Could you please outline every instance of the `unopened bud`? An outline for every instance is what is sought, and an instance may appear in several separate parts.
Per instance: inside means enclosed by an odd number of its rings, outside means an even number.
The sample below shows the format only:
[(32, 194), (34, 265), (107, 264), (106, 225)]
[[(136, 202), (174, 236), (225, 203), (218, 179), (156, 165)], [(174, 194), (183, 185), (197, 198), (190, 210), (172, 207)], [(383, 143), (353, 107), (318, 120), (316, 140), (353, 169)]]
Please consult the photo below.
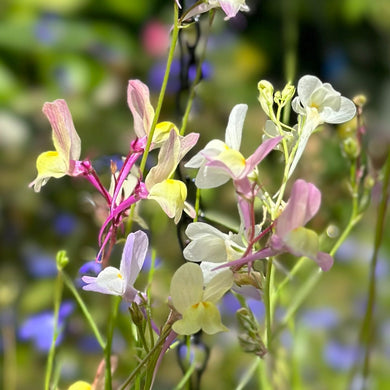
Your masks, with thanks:
[(135, 302), (132, 302), (131, 307), (130, 305), (129, 310), (133, 322), (139, 329), (142, 325), (144, 320), (144, 316), (139, 307)]
[(274, 100), (273, 93), (274, 93), (274, 89), (271, 83), (265, 80), (261, 80), (258, 84), (259, 95), (258, 99), (264, 112), (269, 116), (270, 116), (270, 111), (272, 108)]
[(345, 153), (346, 157), (352, 160), (356, 159), (359, 156), (361, 151), (359, 143), (357, 139), (355, 138), (349, 137), (344, 140), (342, 146), (343, 144), (343, 152)]
[(289, 101), (293, 96), (295, 92), (295, 88), (289, 81), (285, 86), (283, 90), (282, 91), (281, 96), (283, 101)]
[(367, 100), (367, 97), (361, 93), (353, 98), (353, 102), (354, 102), (356, 106), (361, 107), (362, 107), (366, 104)]
[(67, 264), (69, 263), (69, 259), (65, 250), (61, 250), (57, 252), (56, 259), (57, 269), (60, 270), (64, 269)]

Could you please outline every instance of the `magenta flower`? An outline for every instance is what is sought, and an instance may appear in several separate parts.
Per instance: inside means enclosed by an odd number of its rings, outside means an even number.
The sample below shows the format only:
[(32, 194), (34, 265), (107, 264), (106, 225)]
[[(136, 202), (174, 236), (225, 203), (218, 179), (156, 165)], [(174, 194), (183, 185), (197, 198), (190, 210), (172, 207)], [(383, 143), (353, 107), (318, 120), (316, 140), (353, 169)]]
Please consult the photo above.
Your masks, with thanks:
[(329, 270), (333, 264), (333, 258), (329, 254), (319, 251), (319, 239), (317, 234), (313, 231), (304, 227), (308, 221), (312, 219), (319, 209), (321, 201), (321, 192), (312, 184), (300, 179), (294, 183), (289, 200), (285, 208), (275, 223), (275, 232), (272, 236), (270, 241), (271, 247), (275, 252), (288, 252), (296, 256), (305, 256), (317, 262), (317, 263), (323, 271)]
[(83, 286), (83, 290), (99, 292), (105, 294), (121, 296), (127, 302), (136, 301), (138, 292), (133, 286), (136, 279), (144, 263), (148, 247), (148, 237), (142, 230), (128, 235), (125, 246), (123, 251), (119, 270), (111, 266), (107, 267), (100, 272), (97, 277), (83, 276), (82, 279), (88, 285)]
[(329, 270), (333, 264), (333, 258), (329, 254), (319, 251), (319, 237), (315, 231), (303, 227), (318, 211), (321, 201), (321, 193), (314, 185), (303, 180), (299, 179), (294, 183), (290, 197), (284, 209), (275, 222), (275, 232), (271, 237), (268, 246), (255, 253), (249, 255), (237, 260), (225, 264), (217, 268), (236, 266), (240, 267), (246, 264), (250, 265), (253, 261), (285, 253), (290, 253), (296, 256), (305, 256), (315, 261), (323, 271)]

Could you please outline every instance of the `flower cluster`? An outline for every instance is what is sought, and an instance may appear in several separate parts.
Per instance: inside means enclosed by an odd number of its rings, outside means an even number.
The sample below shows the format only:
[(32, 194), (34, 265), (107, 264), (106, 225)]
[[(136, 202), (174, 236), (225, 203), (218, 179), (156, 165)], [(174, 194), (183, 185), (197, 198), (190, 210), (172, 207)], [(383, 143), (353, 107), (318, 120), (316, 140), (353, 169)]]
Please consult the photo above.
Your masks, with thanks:
[[(289, 181), (303, 153), (310, 136), (323, 123), (340, 123), (350, 120), (355, 114), (354, 103), (314, 76), (304, 76), (298, 81), (297, 96), (293, 99), (295, 88), (289, 84), (281, 91), (276, 91), (268, 81), (263, 80), (258, 83), (260, 105), (268, 117), (262, 141), (247, 158), (240, 151), (246, 114), (249, 107), (245, 103), (234, 106), (228, 119), (224, 140), (213, 139), (184, 164), (191, 174), (195, 168), (194, 181), (197, 188), (198, 201), (203, 189), (216, 188), (229, 182), (237, 200), (239, 223), (234, 231), (220, 230), (203, 220), (204, 211), (187, 203), (187, 185), (175, 176), (178, 165), (198, 141), (199, 134), (193, 133), (183, 136), (172, 122), (159, 122), (150, 100), (148, 87), (139, 80), (129, 80), (127, 92), (127, 102), (133, 117), (135, 138), (132, 142), (120, 168), (111, 161), (111, 182), (108, 188), (104, 186), (89, 159), (80, 160), (81, 143), (66, 102), (62, 100), (44, 104), (43, 111), (52, 126), (54, 150), (43, 153), (37, 157), (38, 176), (30, 185), (38, 193), (50, 178), (67, 176), (86, 178), (99, 192), (105, 203), (105, 217), (98, 235), (99, 247), (96, 258), (103, 266), (97, 277), (82, 275), (83, 290), (118, 296), (130, 305), (133, 321), (152, 321), (145, 309), (151, 296), (137, 290), (134, 285), (144, 263), (149, 247), (148, 233), (140, 230), (127, 234), (119, 269), (110, 265), (110, 255), (120, 233), (125, 231), (125, 219), (134, 217), (134, 206), (149, 199), (157, 202), (166, 215), (177, 224), (181, 221), (184, 210), (192, 220), (185, 229), (188, 240), (182, 253), (187, 262), (178, 268), (171, 278), (169, 305), (172, 312), (165, 325), (160, 328), (153, 323), (150, 327), (161, 337), (160, 356), (153, 360), (156, 370), (163, 354), (177, 335), (193, 335), (201, 331), (210, 334), (229, 330), (223, 323), (217, 302), (230, 290), (243, 298), (270, 299), (270, 268), (274, 259), (283, 266), (283, 254), (312, 259), (322, 271), (328, 271), (333, 265), (333, 257), (322, 250), (319, 234), (306, 226), (319, 210), (321, 202), (321, 191), (313, 184), (299, 178), (289, 185)], [(283, 178), (275, 193), (269, 192), (264, 184), (261, 163), (274, 149), (282, 153), (285, 165)], [(228, 18), (248, 9), (244, 1), (208, 1), (201, 2), (184, 15), (187, 18), (220, 6)], [(254, 317), (245, 307), (243, 325), (256, 330), (254, 340), (263, 347), (254, 349), (262, 357), (266, 352), (258, 325), (253, 323)], [(281, 121), (281, 113), (289, 104), (296, 113), (299, 121), (291, 127)], [(149, 151), (158, 148), (158, 162), (144, 173), (145, 162)], [(72, 388), (91, 388), (87, 382), (76, 382)], [(251, 343), (250, 331), (242, 340)], [(288, 200), (284, 201), (287, 188), (291, 190)]]

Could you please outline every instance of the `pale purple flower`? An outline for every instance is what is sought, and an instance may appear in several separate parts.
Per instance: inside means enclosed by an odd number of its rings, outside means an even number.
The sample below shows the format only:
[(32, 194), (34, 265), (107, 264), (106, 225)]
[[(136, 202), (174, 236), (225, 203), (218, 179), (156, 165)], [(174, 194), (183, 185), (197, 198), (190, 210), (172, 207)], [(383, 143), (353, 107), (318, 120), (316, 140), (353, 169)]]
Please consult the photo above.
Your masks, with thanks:
[(102, 270), (97, 277), (83, 276), (82, 279), (88, 285), (83, 286), (83, 290), (99, 292), (105, 294), (121, 296), (126, 302), (131, 302), (136, 300), (138, 292), (133, 286), (136, 279), (143, 265), (148, 248), (148, 239), (147, 234), (141, 231), (137, 231), (128, 235), (123, 252), (119, 270), (117, 268), (110, 266)]

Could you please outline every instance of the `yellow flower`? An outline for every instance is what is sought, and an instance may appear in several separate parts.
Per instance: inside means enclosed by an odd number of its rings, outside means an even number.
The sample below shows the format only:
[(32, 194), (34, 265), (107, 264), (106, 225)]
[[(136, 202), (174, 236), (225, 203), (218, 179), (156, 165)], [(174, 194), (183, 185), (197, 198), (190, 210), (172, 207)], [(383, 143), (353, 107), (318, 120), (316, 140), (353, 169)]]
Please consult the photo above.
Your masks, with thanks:
[(201, 269), (197, 264), (191, 263), (186, 263), (179, 268), (173, 276), (171, 283), (170, 293), (174, 307), (182, 315), (182, 319), (175, 322), (172, 327), (175, 332), (182, 335), (188, 335), (196, 333), (201, 329), (208, 334), (214, 334), (221, 331), (229, 330), (222, 324), (220, 314), (216, 306), (216, 304), (219, 300), (233, 285), (233, 274), (229, 269), (225, 269), (217, 273), (204, 288), (204, 277)]
[(43, 107), (43, 112), (47, 117), (52, 127), (53, 132), (52, 137), (55, 151), (48, 151), (43, 153), (38, 156), (36, 163), (38, 174), (36, 178), (29, 186), (34, 186), (34, 191), (39, 192), (42, 186), (46, 184), (51, 177), (58, 178), (62, 177), (66, 175), (76, 176), (81, 173), (78, 166), (78, 162), (81, 152), (81, 141), (74, 127), (73, 121), (68, 106), (64, 100), (59, 99), (52, 102), (46, 102)]

